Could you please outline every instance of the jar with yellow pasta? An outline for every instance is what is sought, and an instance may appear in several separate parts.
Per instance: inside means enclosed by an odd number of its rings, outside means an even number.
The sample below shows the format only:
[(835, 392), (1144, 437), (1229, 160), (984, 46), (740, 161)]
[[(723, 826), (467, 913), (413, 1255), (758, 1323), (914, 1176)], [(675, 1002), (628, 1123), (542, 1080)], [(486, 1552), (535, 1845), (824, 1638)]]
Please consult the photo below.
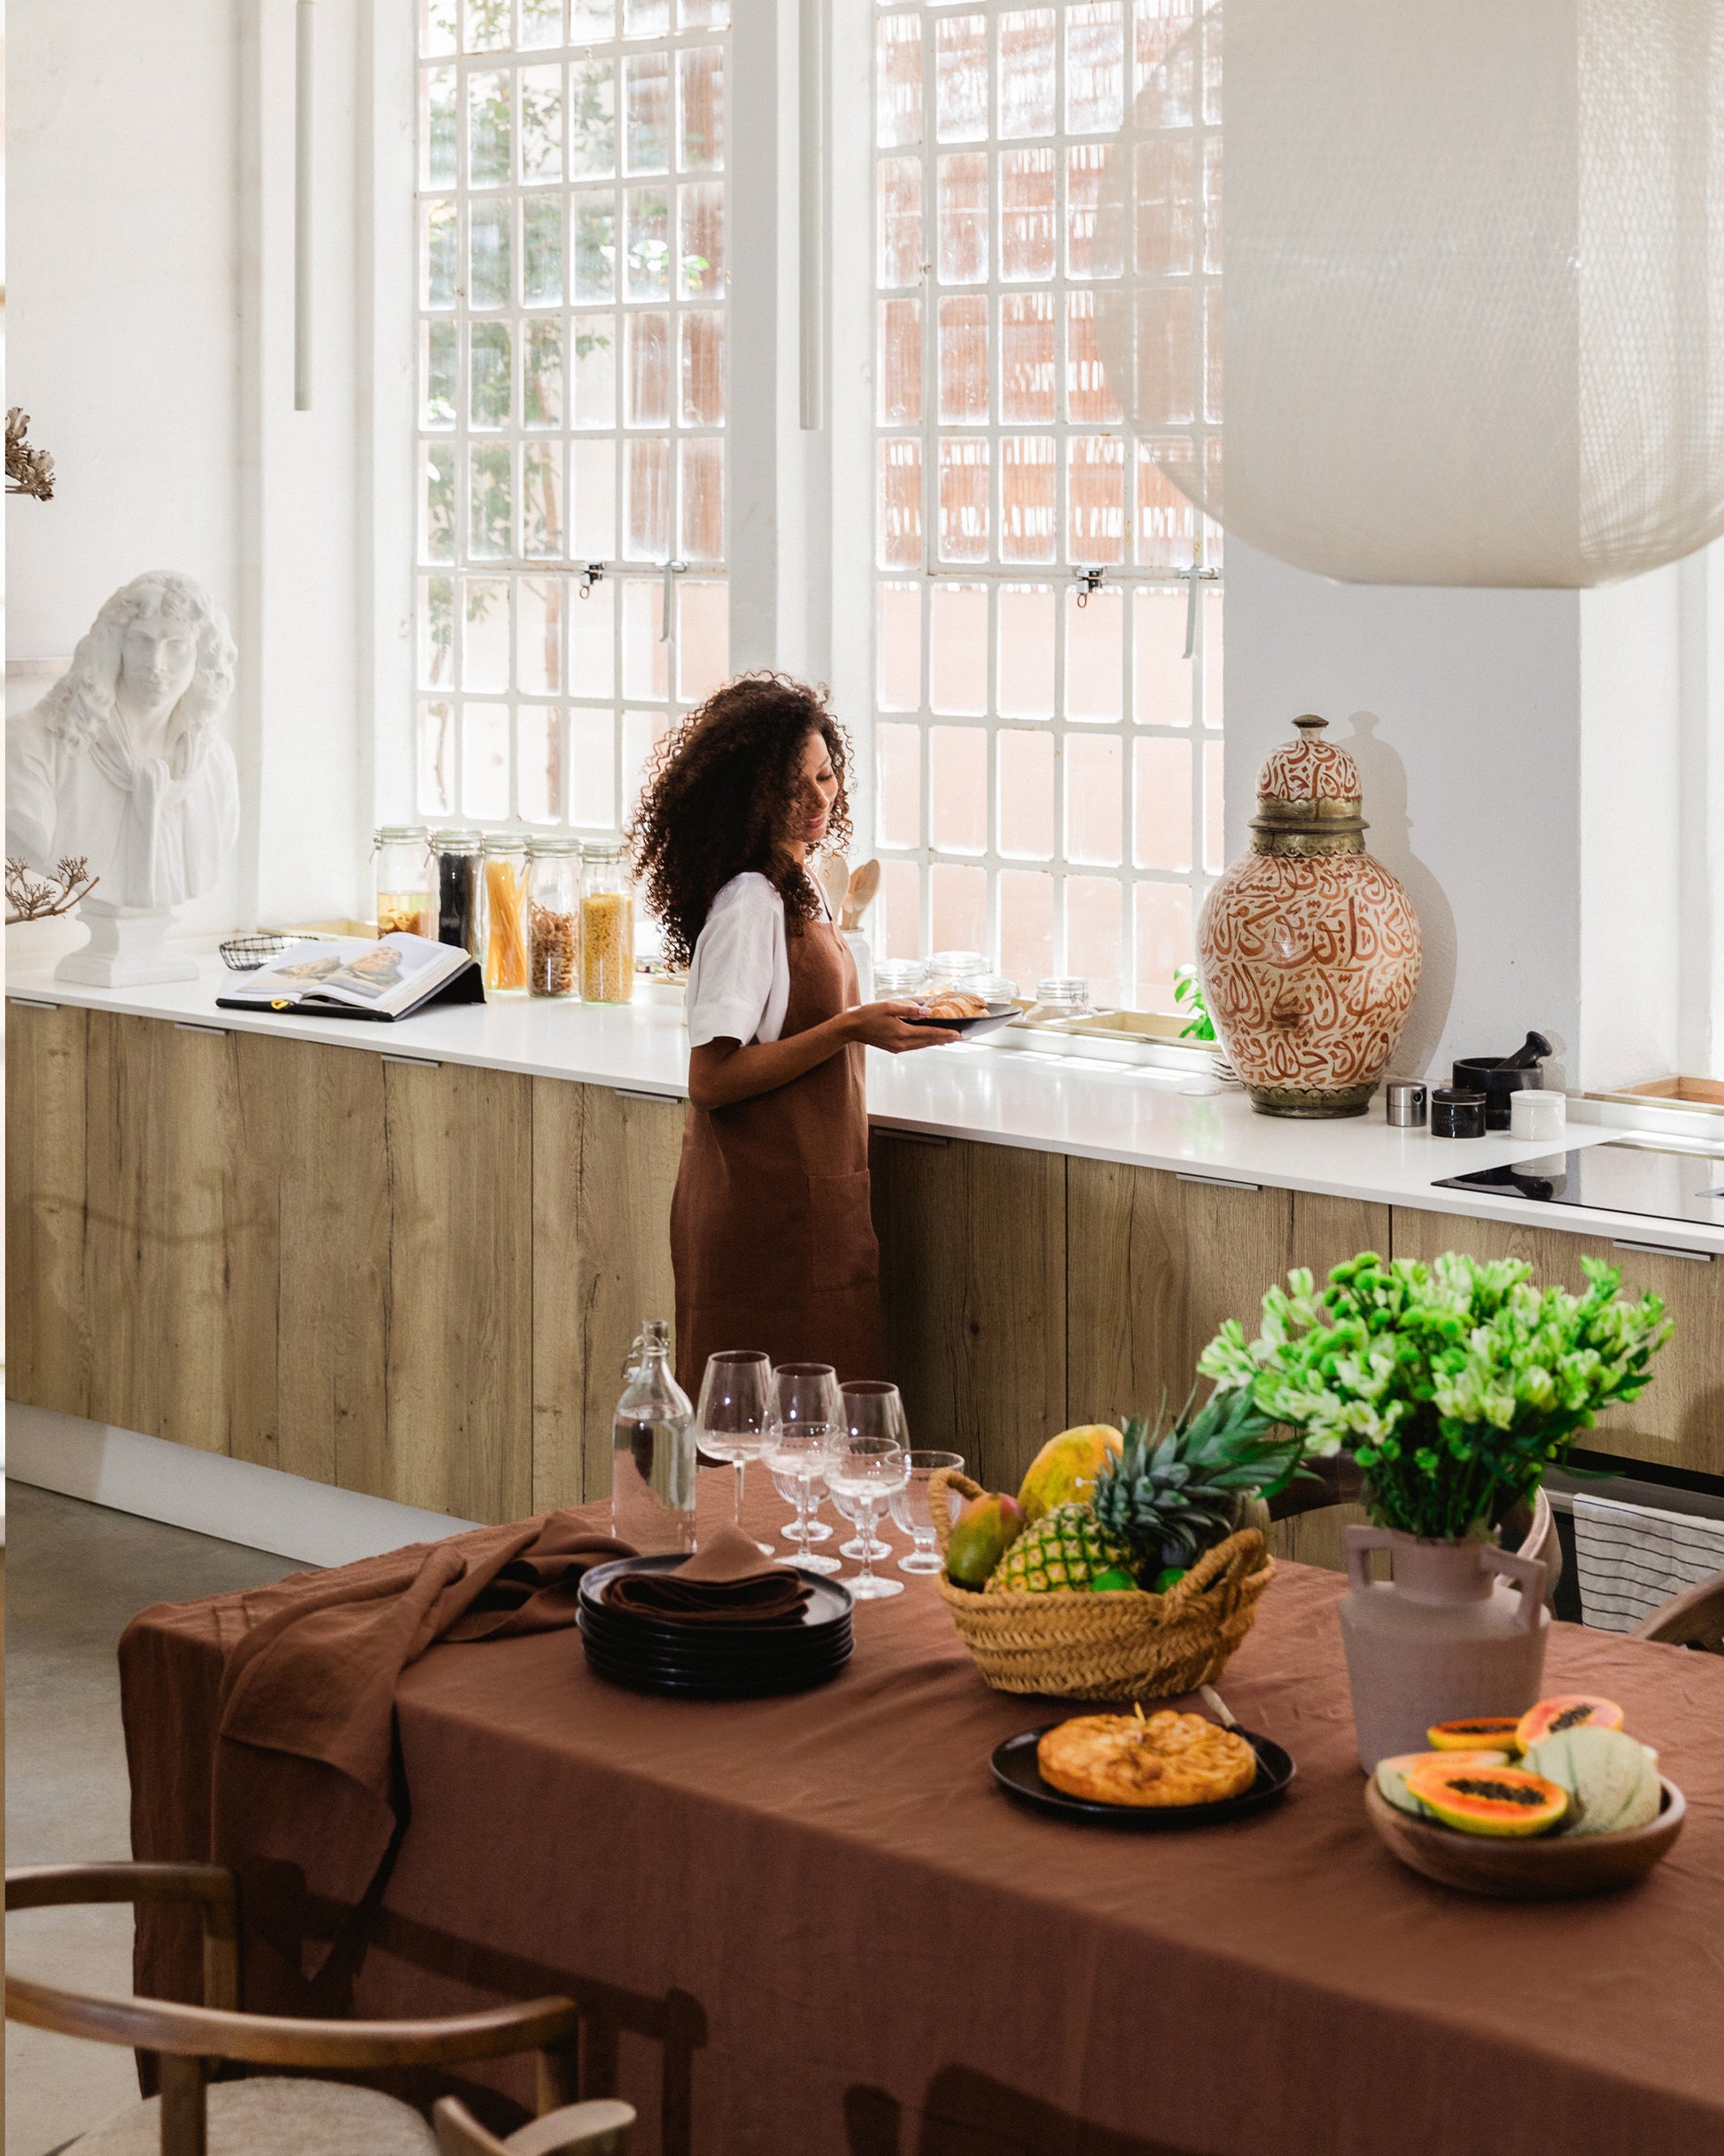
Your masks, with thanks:
[(634, 971), (633, 897), (625, 852), (619, 843), (587, 843), (583, 848), (580, 949), (582, 1000), (596, 1003), (625, 1003), (633, 999)]
[(485, 838), (484, 887), (485, 917), (484, 982), (488, 993), (525, 993), (529, 985), (527, 883), (527, 845), (524, 834), (495, 833)]

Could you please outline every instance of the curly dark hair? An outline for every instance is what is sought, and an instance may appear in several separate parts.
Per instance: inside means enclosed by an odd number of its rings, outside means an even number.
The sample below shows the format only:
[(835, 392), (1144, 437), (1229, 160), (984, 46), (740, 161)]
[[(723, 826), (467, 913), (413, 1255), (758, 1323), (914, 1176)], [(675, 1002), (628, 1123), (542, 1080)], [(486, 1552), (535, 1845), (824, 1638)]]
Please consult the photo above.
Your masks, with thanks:
[(781, 897), (789, 934), (819, 911), (814, 887), (787, 846), (800, 807), (798, 765), (810, 733), (820, 733), (838, 782), (827, 828), (827, 843), (842, 850), (851, 836), (846, 783), (849, 742), (827, 705), (825, 690), (773, 672), (757, 672), (732, 679), (671, 729), (654, 752), (636, 810), (625, 834), (649, 911), (664, 927), (666, 956), (674, 963), (687, 963), (718, 891), (745, 871), (765, 875)]

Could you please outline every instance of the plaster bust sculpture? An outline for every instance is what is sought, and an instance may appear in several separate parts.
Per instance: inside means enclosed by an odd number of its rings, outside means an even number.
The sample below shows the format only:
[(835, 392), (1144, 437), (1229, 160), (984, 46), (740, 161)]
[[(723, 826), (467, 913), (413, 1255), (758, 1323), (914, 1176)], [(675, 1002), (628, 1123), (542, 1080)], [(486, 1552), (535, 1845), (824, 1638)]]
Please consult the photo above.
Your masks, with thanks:
[(85, 856), (100, 883), (81, 910), (91, 930), (91, 943), (60, 963), (59, 977), (108, 985), (192, 976), (195, 964), (163, 942), (171, 908), (213, 888), (238, 832), (238, 788), (234, 757), (218, 726), (233, 689), (236, 655), (225, 618), (201, 584), (180, 572), (151, 571), (110, 596), (76, 650), (71, 667), (35, 708), (7, 725), (5, 853), (43, 869), (64, 856)]

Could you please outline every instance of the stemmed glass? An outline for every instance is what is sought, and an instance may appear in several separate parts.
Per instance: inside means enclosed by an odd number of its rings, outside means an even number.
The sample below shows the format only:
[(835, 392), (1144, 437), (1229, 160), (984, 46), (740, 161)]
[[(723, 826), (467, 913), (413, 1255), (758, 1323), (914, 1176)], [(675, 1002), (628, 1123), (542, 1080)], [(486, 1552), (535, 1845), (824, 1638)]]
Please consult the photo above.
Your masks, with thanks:
[[(903, 1450), (908, 1447), (907, 1419), (897, 1387), (882, 1381), (854, 1381), (843, 1388), (846, 1422), (862, 1433), (887, 1436)], [(835, 1510), (858, 1528), (858, 1533), (838, 1545), (841, 1555), (871, 1567), (888, 1563), (895, 1554), (891, 1545), (877, 1531), (874, 1513), (862, 1509), (855, 1499), (834, 1489), (832, 1494)]]
[(836, 1501), (848, 1501), (861, 1526), (862, 1559), (860, 1574), (844, 1583), (857, 1599), (882, 1599), (903, 1592), (903, 1582), (878, 1577), (872, 1569), (876, 1544), (873, 1529), (879, 1512), (903, 1485), (910, 1471), (902, 1441), (908, 1429), (897, 1387), (877, 1381), (862, 1381), (843, 1386), (842, 1423), (827, 1449), (827, 1480)]
[[(698, 1443), (710, 1455), (734, 1465), (734, 1520), (742, 1529), (745, 1470), (749, 1460), (760, 1458), (769, 1450), (773, 1372), (768, 1356), (759, 1350), (722, 1350), (710, 1357), (703, 1376), (697, 1413)], [(773, 1544), (757, 1544), (764, 1554), (773, 1554)]]
[(765, 1457), (780, 1494), (796, 1506), (796, 1518), (786, 1537), (796, 1546), (790, 1561), (802, 1568), (825, 1574), (838, 1571), (837, 1561), (811, 1550), (811, 1509), (826, 1468), (826, 1446), (841, 1428), (842, 1400), (835, 1373), (828, 1364), (783, 1364), (773, 1373), (769, 1426), (772, 1444)]
[(936, 1548), (936, 1536), (928, 1484), (933, 1473), (941, 1469), (961, 1473), (964, 1464), (962, 1457), (951, 1452), (917, 1450), (906, 1453), (908, 1474), (905, 1485), (890, 1498), (891, 1514), (898, 1527), (912, 1537), (912, 1552), (898, 1559), (899, 1569), (914, 1574), (939, 1573), (943, 1561)]

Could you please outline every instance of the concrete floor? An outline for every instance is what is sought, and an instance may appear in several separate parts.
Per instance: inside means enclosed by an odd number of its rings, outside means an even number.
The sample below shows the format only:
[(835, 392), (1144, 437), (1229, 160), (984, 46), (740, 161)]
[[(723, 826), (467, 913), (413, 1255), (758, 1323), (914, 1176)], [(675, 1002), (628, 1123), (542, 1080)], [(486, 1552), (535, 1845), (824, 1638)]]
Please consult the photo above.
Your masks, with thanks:
[[(12, 1483), (8, 1485), (6, 1537), (6, 1862), (11, 1864), (123, 1858), (129, 1855), (128, 1788), (120, 1723), (115, 1645), (127, 1623), (144, 1607), (267, 1584), (303, 1568), (273, 1556)], [(5, 2156), (43, 2156), (137, 2098), (132, 2054), (11, 2025), (6, 2026)], [(121, 1995), (130, 1991), (131, 1913), (125, 1907), (27, 1912), (8, 1921), (8, 1953), (18, 1971), (72, 1988)]]

